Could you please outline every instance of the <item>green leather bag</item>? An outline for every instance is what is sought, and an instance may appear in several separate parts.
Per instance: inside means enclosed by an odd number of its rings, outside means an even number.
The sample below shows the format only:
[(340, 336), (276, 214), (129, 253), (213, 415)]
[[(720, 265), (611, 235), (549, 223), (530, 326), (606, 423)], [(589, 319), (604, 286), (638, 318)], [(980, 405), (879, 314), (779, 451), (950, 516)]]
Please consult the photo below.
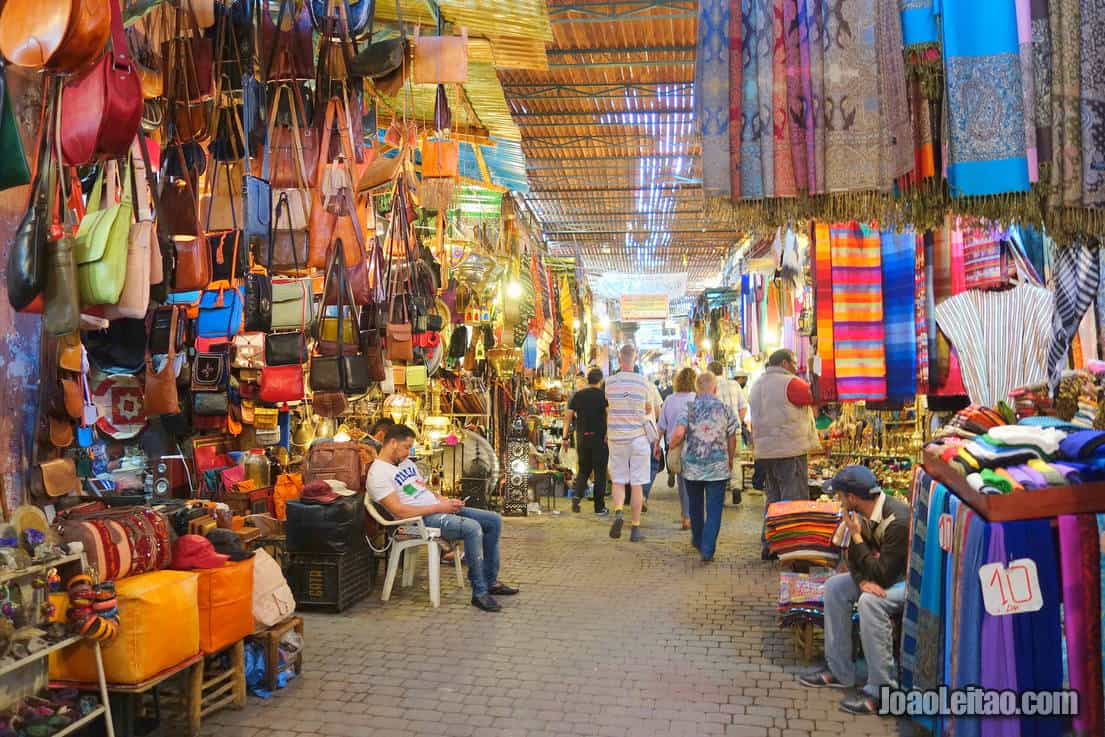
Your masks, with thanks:
[(82, 305), (117, 304), (125, 284), (130, 228), (133, 212), (129, 189), (124, 188), (124, 194), (120, 203), (101, 209), (92, 209), (100, 207), (104, 176), (103, 167), (95, 183), (89, 199), (89, 208), (78, 229), (75, 252), (78, 268), (78, 283)]
[(0, 59), (0, 160), (3, 164), (0, 168), (0, 190), (28, 184), (30, 180), (30, 172), (9, 92), (7, 88), (3, 61)]
[(272, 312), (271, 329), (275, 331), (280, 330), (295, 330), (304, 331), (314, 321), (314, 314), (310, 279), (276, 278), (272, 284)]

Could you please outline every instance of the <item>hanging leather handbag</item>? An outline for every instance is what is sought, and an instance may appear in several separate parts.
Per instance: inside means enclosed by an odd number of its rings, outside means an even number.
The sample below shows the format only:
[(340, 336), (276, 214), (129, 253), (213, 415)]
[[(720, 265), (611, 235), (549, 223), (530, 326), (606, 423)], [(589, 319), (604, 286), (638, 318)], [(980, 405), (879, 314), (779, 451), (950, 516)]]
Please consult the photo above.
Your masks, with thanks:
[(222, 351), (197, 352), (193, 365), (190, 388), (194, 392), (220, 392), (225, 391), (229, 384), (230, 366), (228, 351)]
[(273, 404), (277, 404), (302, 400), (305, 394), (302, 364), (279, 366), (267, 366), (261, 371), (259, 397), (261, 401)]
[(266, 337), (264, 333), (256, 332), (246, 332), (233, 337), (233, 359), (230, 367), (235, 369), (260, 370), (266, 365), (265, 354)]
[(308, 351), (306, 337), (303, 333), (271, 333), (266, 335), (264, 341), (265, 364), (272, 366), (295, 365), (302, 366), (308, 362)]
[(179, 353), (184, 350), (187, 334), (184, 324), (183, 312), (185, 308), (177, 305), (167, 305), (156, 308), (152, 314), (148, 331), (148, 353), (157, 354)]
[(406, 386), (408, 390), (418, 392), (424, 391), (427, 386), (428, 377), (427, 368), (424, 364), (411, 364), (406, 366)]
[[(333, 355), (328, 356), (321, 353), (312, 357), (310, 376), (312, 390), (331, 391), (341, 391), (348, 395), (362, 394), (367, 391), (371, 381), (365, 357), (359, 354), (357, 342), (353, 339), (354, 351), (346, 353), (346, 332), (355, 333), (355, 329), (346, 331), (346, 323), (356, 326), (360, 322), (356, 306), (352, 304), (351, 293), (344, 277), (342, 241), (335, 242), (325, 281), (335, 280), (341, 283), (340, 298), (337, 304), (336, 340), (333, 345)], [(318, 320), (314, 327), (314, 334), (320, 351), (326, 347), (326, 343), (320, 339), (322, 320)]]
[(294, 330), (305, 331), (313, 319), (314, 310), (309, 279), (274, 279), (272, 285), (272, 307), (271, 330)]
[(36, 0), (7, 0), (0, 9), (0, 54), (18, 66), (33, 68), (46, 67), (56, 72), (74, 73), (84, 69), (100, 56), (107, 42), (110, 31), (110, 17), (109, 0), (63, 0), (45, 6)]
[(206, 239), (193, 236), (174, 236), (173, 242), (176, 255), (173, 282), (173, 291), (184, 292), (199, 290), (208, 286), (212, 280), (212, 271), (210, 250)]
[(28, 205), (17, 228), (8, 253), (6, 277), (8, 299), (13, 309), (20, 311), (29, 310), (36, 301), (40, 304), (47, 280), (49, 230), (53, 214), (53, 197), (51, 193), (56, 187), (55, 159), (51, 142), (56, 121), (56, 87), (51, 87), (47, 81), (44, 85), (44, 101), (40, 120), (35, 169)]
[(272, 215), (273, 207), (272, 190), (267, 180), (247, 174), (243, 179), (244, 189), (243, 206), (244, 216), (243, 229), (247, 242), (249, 252), (258, 254), (267, 253), (272, 233)]
[(67, 165), (81, 165), (95, 161), (122, 158), (128, 151), (141, 123), (143, 108), (140, 80), (129, 54), (119, 2), (115, 0), (109, 0), (111, 47), (96, 64), (67, 82), (63, 89), (61, 103), (62, 120), (60, 134), (63, 159)]
[(245, 299), (244, 312), (244, 330), (248, 332), (268, 332), (272, 325), (272, 279), (262, 270), (255, 270), (247, 274), (243, 286)]
[(78, 332), (80, 325), (80, 299), (74, 238), (64, 233), (60, 238), (50, 243), (48, 253), (48, 264), (49, 274), (44, 294), (45, 300), (43, 315), (46, 330), (53, 335), (59, 336)]
[(105, 170), (114, 168), (109, 164), (101, 169), (91, 192), (86, 213), (77, 231), (75, 253), (78, 264), (78, 281), (82, 305), (116, 304), (122, 292), (126, 270), (130, 225), (133, 214), (130, 188), (124, 188), (122, 200), (111, 206), (103, 207), (102, 200), (105, 181)]
[(194, 141), (208, 137), (213, 100), (213, 44), (211, 39), (204, 36), (198, 25), (194, 12), (190, 6), (176, 10), (173, 34), (162, 43), (162, 52), (165, 96), (167, 102), (166, 121), (169, 125), (171, 139), (175, 141)]
[[(368, 242), (365, 257), (362, 261), (346, 269), (346, 278), (353, 292), (354, 303), (362, 307), (386, 303), (386, 294), (384, 287), (382, 248), (377, 237), (373, 236)], [(331, 291), (325, 295), (324, 304), (333, 304), (337, 301), (336, 285), (331, 285)]]
[(392, 361), (408, 361), (413, 360), (413, 329), (408, 316), (405, 295), (397, 295), (392, 297), (390, 302), (389, 319), (387, 326), (387, 358)]
[(273, 220), (273, 232), (269, 244), (264, 265), (273, 273), (301, 273), (307, 269), (307, 235), (305, 231), (294, 228), (291, 216), (292, 210), (288, 196), (288, 191), (281, 191), (276, 202)]
[[(201, 215), (205, 228), (205, 232), (242, 229), (245, 208), (243, 176), (244, 166), (242, 161), (232, 162), (213, 160), (209, 173), (206, 188), (208, 193), (201, 198)], [(248, 267), (248, 257), (246, 261)]]
[(196, 334), (198, 338), (228, 339), (241, 332), (243, 319), (244, 298), (240, 287), (229, 288), (222, 287), (204, 291), (199, 302), (199, 312), (196, 324)]
[(167, 342), (168, 352), (160, 369), (156, 369), (152, 354), (147, 352), (145, 360), (146, 366), (144, 397), (144, 411), (150, 416), (179, 414), (181, 410), (177, 386), (176, 365), (176, 350), (179, 316), (176, 308), (170, 308), (170, 324)]
[[(265, 147), (262, 155), (260, 176), (268, 181), (274, 190), (274, 200), (278, 197), (279, 190), (290, 189), (299, 189), (309, 198), (309, 188), (312, 174), (317, 166), (319, 144), (317, 131), (309, 124), (309, 118), (300, 86), (295, 83), (286, 83), (278, 85), (271, 95)], [(287, 124), (277, 125), (278, 120), (283, 120), (286, 116)], [(301, 227), (306, 228), (306, 218)]]
[(30, 170), (25, 153), (15, 112), (7, 85), (4, 61), (0, 58), (0, 155), (6, 163), (0, 171), (0, 191), (10, 188), (28, 184), (31, 180)]
[(199, 417), (224, 417), (230, 412), (230, 404), (228, 395), (223, 392), (194, 392), (192, 396), (192, 414)]
[(212, 267), (211, 282), (218, 282), (225, 281), (231, 283), (237, 283), (241, 276), (248, 268), (248, 255), (247, 250), (242, 242), (242, 231), (234, 229), (215, 232), (210, 232), (205, 238), (210, 254), (210, 259)]
[(306, 4), (310, 12), (311, 20), (316, 30), (323, 31), (326, 20), (340, 19), (353, 37), (360, 37), (365, 34), (372, 24), (375, 7), (375, 0), (355, 0), (351, 2), (347, 0), (309, 0)]
[(265, 81), (276, 82), (311, 80), (315, 78), (315, 70), (312, 21), (308, 2), (304, 4), (297, 15), (295, 0), (281, 0), (277, 17), (274, 22), (266, 4), (257, 3), (260, 15), (259, 23), (261, 46), (259, 57), (267, 59), (261, 73)]
[(461, 36), (420, 36), (416, 25), (413, 54), (412, 77), (415, 84), (465, 84), (468, 80), (468, 40), (467, 29), (461, 28)]

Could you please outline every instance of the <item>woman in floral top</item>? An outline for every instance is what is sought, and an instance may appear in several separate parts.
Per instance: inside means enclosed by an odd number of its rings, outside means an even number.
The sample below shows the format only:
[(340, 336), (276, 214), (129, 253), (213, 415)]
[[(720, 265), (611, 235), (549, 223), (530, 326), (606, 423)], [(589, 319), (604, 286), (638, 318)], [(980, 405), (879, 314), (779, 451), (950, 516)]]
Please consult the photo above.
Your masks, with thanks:
[(682, 461), (691, 517), (692, 543), (699, 551), (704, 562), (713, 560), (724, 506), (725, 493), (741, 424), (729, 408), (717, 398), (717, 379), (711, 372), (704, 372), (696, 380), (696, 399), (687, 405), (680, 417), (672, 439), (674, 443), (684, 442)]

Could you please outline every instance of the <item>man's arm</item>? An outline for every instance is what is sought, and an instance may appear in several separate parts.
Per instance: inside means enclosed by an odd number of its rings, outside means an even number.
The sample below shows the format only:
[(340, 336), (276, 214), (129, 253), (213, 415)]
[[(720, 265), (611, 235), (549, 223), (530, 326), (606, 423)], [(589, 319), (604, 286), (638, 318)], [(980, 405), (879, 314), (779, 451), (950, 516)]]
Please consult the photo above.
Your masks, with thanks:
[(731, 466), (736, 455), (737, 439), (736, 435), (730, 434), (727, 438), (729, 465)]
[(424, 516), (437, 513), (455, 513), (463, 507), (463, 502), (457, 499), (453, 499), (432, 505), (412, 505), (404, 503), (397, 492), (393, 492), (381, 500), (380, 504), (397, 519), (404, 519)]
[(575, 412), (571, 409), (567, 409), (563, 421), (563, 426), (562, 445), (570, 445), (571, 429), (575, 416)]
[(679, 445), (684, 441), (686, 433), (686, 424), (680, 424), (676, 426), (671, 439), (668, 445), (669, 450)]
[(862, 580), (874, 582), (884, 589), (890, 587), (905, 576), (908, 552), (909, 532), (908, 521), (896, 520), (887, 528), (879, 553), (874, 552), (870, 546), (855, 535), (848, 549), (848, 568)]
[(814, 405), (814, 400), (810, 385), (805, 381), (799, 378), (793, 378), (788, 382), (786, 391), (787, 399), (793, 405), (801, 407)]

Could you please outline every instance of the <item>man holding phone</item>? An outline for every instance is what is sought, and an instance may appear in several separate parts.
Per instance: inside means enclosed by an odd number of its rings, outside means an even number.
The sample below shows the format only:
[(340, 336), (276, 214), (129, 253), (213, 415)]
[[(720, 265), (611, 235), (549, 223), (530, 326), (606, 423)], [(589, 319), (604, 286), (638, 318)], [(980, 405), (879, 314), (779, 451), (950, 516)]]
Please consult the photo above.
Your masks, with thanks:
[(467, 508), (462, 500), (444, 497), (429, 489), (417, 467), (409, 457), (415, 438), (415, 432), (405, 425), (395, 424), (386, 429), (380, 449), (368, 472), (366, 486), (370, 496), (397, 519), (421, 517), (427, 526), (439, 528), (445, 540), (463, 539), (473, 593), (472, 605), (484, 611), (497, 612), (502, 608), (494, 597), (518, 594), (518, 590), (499, 582), (499, 542), (502, 526), (501, 516), (493, 512)]

